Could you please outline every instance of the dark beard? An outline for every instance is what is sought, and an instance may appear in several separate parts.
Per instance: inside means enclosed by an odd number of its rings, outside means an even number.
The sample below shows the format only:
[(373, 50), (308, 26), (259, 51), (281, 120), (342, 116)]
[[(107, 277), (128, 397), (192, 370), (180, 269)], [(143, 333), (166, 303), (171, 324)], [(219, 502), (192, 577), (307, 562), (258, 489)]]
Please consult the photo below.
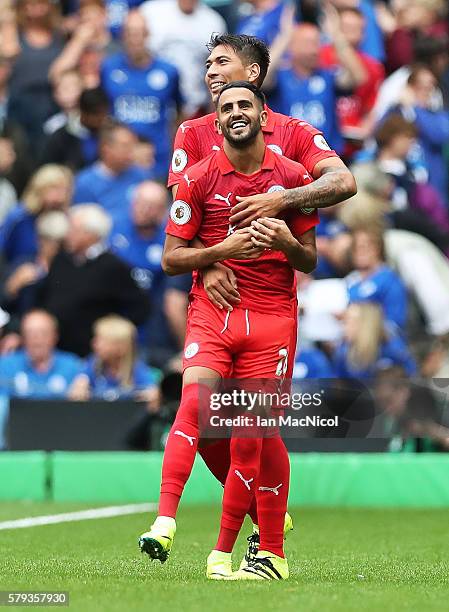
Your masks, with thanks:
[(235, 149), (244, 149), (251, 145), (256, 139), (261, 129), (260, 124), (256, 124), (252, 125), (250, 131), (246, 137), (242, 139), (237, 137), (237, 138), (232, 137), (227, 127), (222, 129), (224, 137)]

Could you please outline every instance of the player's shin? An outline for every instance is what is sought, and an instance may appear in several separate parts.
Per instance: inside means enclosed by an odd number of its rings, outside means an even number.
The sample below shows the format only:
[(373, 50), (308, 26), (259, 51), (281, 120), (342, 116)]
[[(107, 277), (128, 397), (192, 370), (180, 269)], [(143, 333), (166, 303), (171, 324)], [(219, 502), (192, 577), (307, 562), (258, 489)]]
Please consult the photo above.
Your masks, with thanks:
[(231, 553), (245, 516), (253, 502), (254, 494), (259, 473), (260, 457), (262, 446), (262, 438), (232, 438), (231, 443), (231, 463), (224, 489), (222, 515), (218, 540), (215, 550)]
[[(224, 486), (229, 472), (231, 462), (230, 449), (230, 438), (223, 438), (201, 447), (201, 441), (198, 451), (210, 471)], [(256, 497), (253, 495), (248, 513), (254, 525), (258, 525)]]
[(268, 551), (280, 557), (284, 557), (283, 545), (284, 541), (284, 524), (288, 498), (290, 474), (290, 464), (287, 450), (281, 438), (278, 434), (273, 437), (264, 438), (261, 454), (260, 473), (256, 493), (259, 521), (260, 551)]
[(181, 402), (175, 421), (170, 431), (165, 449), (162, 469), (161, 490), (159, 506), (159, 516), (175, 517), (181, 496), (185, 485), (190, 475), (193, 465), (198, 444), (199, 433), (198, 416), (199, 396), (202, 385), (198, 384), (188, 384), (183, 388)]

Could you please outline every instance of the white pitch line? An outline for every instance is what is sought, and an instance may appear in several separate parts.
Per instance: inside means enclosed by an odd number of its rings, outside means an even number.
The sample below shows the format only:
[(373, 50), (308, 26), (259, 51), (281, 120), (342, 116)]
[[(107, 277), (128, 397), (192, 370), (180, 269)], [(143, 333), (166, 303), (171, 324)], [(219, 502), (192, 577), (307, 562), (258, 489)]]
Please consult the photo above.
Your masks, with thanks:
[(141, 503), (139, 504), (132, 504), (117, 506), (111, 506), (66, 513), (38, 516), (0, 522), (0, 530), (24, 528), (52, 524), (112, 517), (148, 512), (157, 510), (157, 504), (153, 503)]

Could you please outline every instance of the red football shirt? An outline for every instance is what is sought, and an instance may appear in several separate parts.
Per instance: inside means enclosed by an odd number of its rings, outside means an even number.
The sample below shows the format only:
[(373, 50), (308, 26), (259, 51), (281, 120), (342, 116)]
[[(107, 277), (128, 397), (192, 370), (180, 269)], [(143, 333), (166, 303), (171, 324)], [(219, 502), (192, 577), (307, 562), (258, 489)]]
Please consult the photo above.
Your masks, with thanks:
[[(165, 233), (189, 240), (197, 236), (207, 248), (221, 242), (233, 231), (229, 222), (231, 208), (237, 203), (236, 197), (298, 187), (312, 182), (312, 178), (304, 166), (277, 154), (267, 147), (261, 169), (252, 175), (246, 175), (236, 172), (222, 149), (204, 159), (190, 168), (179, 185), (176, 199), (172, 205)], [(224, 262), (236, 274), (241, 301), (240, 306), (255, 311), (290, 315), (292, 302), (295, 297), (295, 273), (282, 251), (265, 250), (257, 260), (228, 260)], [(293, 234), (298, 237), (319, 223), (318, 215), (315, 208), (310, 214), (291, 210), (279, 217), (284, 218)], [(196, 274), (191, 293), (206, 297), (200, 274)]]
[[(343, 135), (350, 138), (352, 135), (351, 128), (355, 128), (359, 127), (365, 117), (374, 106), (379, 88), (385, 77), (385, 71), (383, 65), (378, 61), (364, 53), (358, 51), (358, 56), (362, 63), (367, 73), (368, 77), (365, 83), (357, 87), (351, 95), (343, 96), (339, 97), (337, 104), (337, 112), (340, 122)], [(321, 50), (320, 58), (322, 67), (338, 69), (338, 59), (334, 47), (330, 45), (325, 45)]]
[[(266, 144), (274, 151), (302, 164), (312, 176), (315, 165), (320, 161), (337, 155), (327, 144), (322, 133), (306, 122), (277, 113), (266, 107), (268, 114), (268, 121), (266, 126), (262, 128)], [(208, 156), (214, 150), (218, 150), (223, 142), (223, 136), (218, 133), (216, 126), (216, 112), (200, 118), (186, 121), (179, 127), (175, 138), (174, 149), (168, 182), (169, 187), (179, 184), (186, 169)]]

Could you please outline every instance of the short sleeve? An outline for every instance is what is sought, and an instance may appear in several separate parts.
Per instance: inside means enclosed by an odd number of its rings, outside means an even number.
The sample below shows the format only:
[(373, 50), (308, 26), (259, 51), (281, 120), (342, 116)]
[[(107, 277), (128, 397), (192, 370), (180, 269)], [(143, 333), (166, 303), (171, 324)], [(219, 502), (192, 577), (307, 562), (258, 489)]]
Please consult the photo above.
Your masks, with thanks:
[(339, 156), (329, 145), (324, 138), (323, 133), (318, 130), (306, 122), (302, 121), (295, 121), (292, 127), (292, 135), (294, 155), (294, 160), (300, 162), (312, 176), (316, 164), (324, 159)]
[(179, 184), (185, 171), (193, 165), (201, 160), (201, 157), (196, 134), (196, 130), (187, 122), (183, 122), (179, 127), (175, 136), (174, 147), (170, 168), (169, 167), (168, 187)]
[(306, 232), (315, 227), (319, 224), (319, 218), (318, 213), (316, 209), (314, 209), (309, 212), (305, 209), (306, 212), (298, 211), (291, 211), (286, 219), (286, 221), (293, 235), (298, 238)]
[(184, 178), (179, 185), (176, 199), (171, 206), (167, 225), (165, 230), (167, 234), (188, 240), (193, 239), (197, 234), (201, 225), (203, 214), (204, 200), (201, 187), (197, 181), (190, 179), (189, 185)]

